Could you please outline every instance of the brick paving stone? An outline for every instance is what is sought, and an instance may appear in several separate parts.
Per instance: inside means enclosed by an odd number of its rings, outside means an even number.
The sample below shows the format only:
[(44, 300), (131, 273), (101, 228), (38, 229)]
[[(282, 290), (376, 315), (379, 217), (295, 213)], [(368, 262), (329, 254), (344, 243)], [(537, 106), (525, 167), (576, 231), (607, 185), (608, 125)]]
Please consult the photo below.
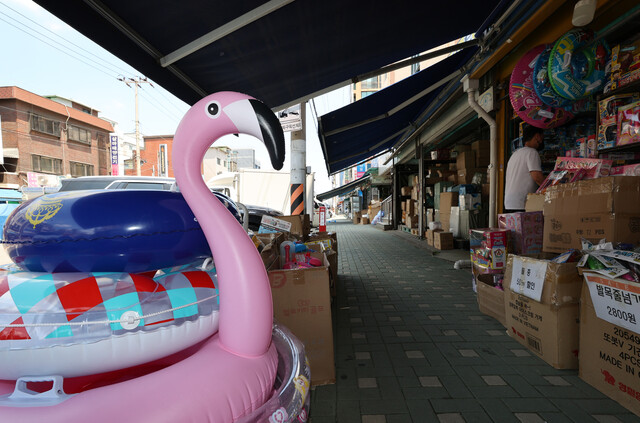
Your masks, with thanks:
[(421, 386), (426, 387), (444, 387), (437, 376), (422, 376), (424, 377), (419, 377), (419, 381)]
[(439, 423), (465, 423), (465, 419), (463, 417), (460, 413), (445, 413), (441, 414), (437, 415)]
[(545, 423), (545, 422), (541, 416), (535, 413), (517, 413), (515, 414), (519, 421), (523, 423)]
[(544, 376), (543, 378), (547, 380), (551, 385), (558, 386), (573, 386), (569, 382), (562, 377), (560, 376)]
[(485, 376), (481, 376), (485, 383), (490, 386), (494, 386), (507, 385), (507, 384), (503, 378), (497, 375), (487, 375)]
[(365, 422), (364, 418), (381, 419), (386, 423), (439, 422), (444, 418), (459, 419), (451, 421), (517, 423), (529, 417), (532, 422), (615, 423), (639, 422), (638, 418), (579, 379), (576, 370), (555, 370), (507, 335), (505, 330), (497, 321), (479, 312), (476, 297), (471, 288), (471, 275), (468, 269), (455, 270), (451, 261), (434, 256), (430, 248), (413, 236), (397, 231), (382, 232), (371, 225), (354, 225), (350, 223), (333, 223), (327, 229), (337, 232), (340, 246), (337, 291), (332, 306), (334, 322), (334, 347), (336, 362), (336, 384), (314, 387), (311, 391), (310, 421), (314, 423), (333, 422)]

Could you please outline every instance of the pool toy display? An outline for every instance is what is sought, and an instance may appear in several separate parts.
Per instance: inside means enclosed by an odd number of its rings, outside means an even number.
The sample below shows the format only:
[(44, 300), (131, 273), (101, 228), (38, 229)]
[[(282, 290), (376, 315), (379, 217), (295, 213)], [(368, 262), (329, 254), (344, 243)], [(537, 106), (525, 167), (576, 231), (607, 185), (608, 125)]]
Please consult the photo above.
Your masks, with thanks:
[(576, 100), (590, 96), (600, 91), (604, 88), (606, 77), (606, 64), (609, 59), (609, 48), (605, 41), (601, 39), (594, 42), (594, 35), (592, 31), (584, 29), (575, 29), (568, 32), (558, 39), (551, 50), (548, 62), (548, 72), (549, 80), (555, 92), (565, 99)]
[[(69, 422), (89, 419), (93, 422), (140, 421), (166, 422), (201, 421), (221, 423), (274, 421), (286, 423), (308, 419), (310, 373), (302, 345), (286, 330), (273, 324), (273, 306), (268, 276), (259, 252), (236, 219), (205, 185), (199, 167), (210, 144), (224, 135), (241, 133), (255, 136), (267, 146), (274, 168), (281, 169), (284, 159), (284, 133), (274, 113), (264, 104), (244, 94), (223, 91), (200, 100), (186, 114), (175, 132), (173, 154), (174, 172), (188, 211), (172, 196), (151, 203), (162, 206), (156, 214), (150, 209), (141, 221), (164, 221), (180, 216), (184, 227), (174, 231), (189, 233), (195, 217), (215, 262), (215, 269), (201, 270), (187, 264), (157, 271), (148, 260), (138, 258), (133, 248), (126, 251), (130, 261), (142, 262), (143, 275), (135, 272), (87, 273), (26, 272), (14, 265), (0, 276), (0, 355), (4, 354), (0, 385), (0, 420), (20, 422)], [(110, 238), (102, 229), (115, 231), (119, 217), (105, 217), (106, 223), (80, 212), (84, 204), (103, 199), (100, 194), (86, 194), (52, 196), (30, 209), (26, 206), (21, 226), (56, 231), (61, 239), (68, 232), (78, 237), (72, 242), (84, 242), (77, 233), (90, 230), (91, 224), (100, 238)], [(124, 216), (119, 225), (133, 231), (136, 223), (125, 202), (119, 206)], [(197, 240), (162, 241), (167, 251), (184, 242), (183, 252)], [(30, 262), (33, 254), (14, 253), (20, 264)], [(116, 260), (118, 246), (103, 247), (110, 248), (116, 266), (128, 260)], [(149, 240), (137, 246), (142, 250), (157, 248)], [(171, 265), (178, 265), (185, 258), (175, 252)], [(164, 235), (159, 227), (148, 231)], [(11, 230), (19, 234), (17, 220)], [(69, 197), (73, 203), (59, 205)]]
[(563, 124), (574, 117), (572, 113), (562, 108), (549, 106), (543, 103), (536, 93), (533, 82), (536, 62), (545, 48), (544, 44), (535, 47), (525, 54), (517, 63), (511, 76), (509, 91), (510, 98), (513, 108), (520, 118), (531, 125), (541, 128), (552, 128)]

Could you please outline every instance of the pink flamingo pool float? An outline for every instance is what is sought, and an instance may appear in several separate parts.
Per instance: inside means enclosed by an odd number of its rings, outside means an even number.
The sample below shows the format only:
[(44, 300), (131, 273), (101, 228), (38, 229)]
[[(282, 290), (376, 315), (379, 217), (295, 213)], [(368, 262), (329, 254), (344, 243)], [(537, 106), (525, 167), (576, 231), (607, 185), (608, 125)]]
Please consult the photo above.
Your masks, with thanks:
[[(78, 393), (67, 397), (55, 380), (50, 393), (54, 401), (5, 400), (0, 402), (0, 421), (25, 422), (69, 422), (80, 421), (105, 422), (132, 421), (155, 422), (216, 422), (257, 421), (255, 416), (274, 395), (276, 376), (282, 377), (278, 368), (278, 350), (272, 341), (273, 319), (272, 299), (268, 276), (259, 254), (240, 224), (210, 192), (200, 173), (202, 159), (210, 145), (224, 135), (242, 133), (254, 136), (266, 145), (274, 168), (281, 169), (284, 159), (284, 137), (278, 119), (267, 106), (247, 95), (231, 92), (222, 92), (210, 95), (196, 103), (185, 115), (175, 133), (173, 151), (173, 168), (179, 188), (202, 228), (214, 258), (220, 299), (218, 332), (201, 342), (175, 354), (144, 365), (101, 375), (82, 375), (65, 381), (64, 388)], [(259, 421), (288, 422), (292, 418), (284, 408), (262, 411)], [(307, 399), (308, 375), (294, 379), (290, 389), (300, 392), (297, 401), (302, 405)], [(0, 395), (13, 393), (15, 381), (0, 381)], [(38, 374), (24, 374), (33, 381), (49, 380)], [(33, 392), (35, 398), (43, 395)]]

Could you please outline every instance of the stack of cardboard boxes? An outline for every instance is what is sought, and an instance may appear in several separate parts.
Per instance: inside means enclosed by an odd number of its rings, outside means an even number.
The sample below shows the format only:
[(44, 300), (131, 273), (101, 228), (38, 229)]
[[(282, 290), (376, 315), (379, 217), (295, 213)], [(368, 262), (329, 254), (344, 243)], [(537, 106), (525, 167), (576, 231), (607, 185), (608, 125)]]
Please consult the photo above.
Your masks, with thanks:
[[(290, 229), (269, 233), (258, 234), (260, 251), (270, 282), (273, 301), (274, 321), (287, 327), (305, 345), (305, 353), (312, 369), (311, 384), (316, 385), (335, 383), (335, 372), (331, 304), (331, 295), (335, 296), (335, 289), (337, 278), (337, 238), (335, 233), (325, 233), (310, 234), (309, 216), (284, 216), (279, 227), (287, 227), (286, 223), (290, 223)], [(319, 259), (323, 265), (316, 267), (284, 270), (280, 265), (280, 244), (286, 240), (301, 242), (304, 240), (306, 245), (314, 251), (309, 253), (311, 257)]]
[[(609, 176), (553, 186), (543, 195), (530, 196), (527, 207), (542, 209), (544, 218), (542, 245), (542, 253), (534, 253), (539, 246), (539, 214), (521, 213), (527, 219), (505, 223), (514, 232), (521, 232), (520, 240), (514, 244), (521, 254), (509, 254), (505, 270), (502, 291), (487, 284), (478, 285), (478, 298), (480, 311), (502, 320), (497, 311), (500, 302), (498, 293), (502, 292), (504, 299), (504, 323), (509, 335), (554, 367), (561, 369), (578, 369), (581, 378), (640, 416), (640, 284), (620, 278), (615, 279), (578, 266), (577, 259), (584, 239), (596, 244), (602, 239), (616, 244), (623, 243), (636, 246), (640, 244), (640, 176)], [(619, 251), (627, 259), (631, 252)], [(640, 257), (634, 256), (633, 260), (640, 264)]]
[(409, 228), (414, 229), (418, 229), (418, 205), (420, 184), (418, 175), (411, 175), (409, 178), (410, 185), (401, 188), (401, 195), (406, 198), (401, 202), (402, 218), (402, 223)]

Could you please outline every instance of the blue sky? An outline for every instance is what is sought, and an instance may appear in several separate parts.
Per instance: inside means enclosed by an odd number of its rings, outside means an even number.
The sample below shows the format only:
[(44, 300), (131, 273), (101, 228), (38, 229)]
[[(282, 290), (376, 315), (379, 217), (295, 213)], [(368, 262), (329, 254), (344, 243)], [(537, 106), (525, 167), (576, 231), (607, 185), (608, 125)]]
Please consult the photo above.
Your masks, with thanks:
[[(100, 116), (117, 122), (123, 132), (135, 132), (135, 91), (117, 79), (121, 77), (132, 78), (145, 76), (88, 39), (31, 1), (23, 0), (0, 0), (0, 37), (3, 41), (3, 62), (0, 66), (0, 86), (16, 86), (39, 95), (55, 95), (74, 100), (100, 111)], [(152, 87), (143, 83), (139, 89), (139, 108), (140, 130), (143, 135), (168, 135), (173, 134), (181, 118), (189, 106), (156, 84)], [(307, 106), (307, 164), (316, 174), (315, 193), (331, 189), (317, 134), (315, 115)], [(342, 89), (315, 99), (314, 104), (319, 116), (347, 104), (349, 100), (349, 88)], [(239, 148), (254, 148), (263, 168), (271, 169), (265, 148), (256, 140), (249, 137), (233, 137), (216, 144)], [(287, 158), (283, 171), (289, 171), (289, 162)]]

